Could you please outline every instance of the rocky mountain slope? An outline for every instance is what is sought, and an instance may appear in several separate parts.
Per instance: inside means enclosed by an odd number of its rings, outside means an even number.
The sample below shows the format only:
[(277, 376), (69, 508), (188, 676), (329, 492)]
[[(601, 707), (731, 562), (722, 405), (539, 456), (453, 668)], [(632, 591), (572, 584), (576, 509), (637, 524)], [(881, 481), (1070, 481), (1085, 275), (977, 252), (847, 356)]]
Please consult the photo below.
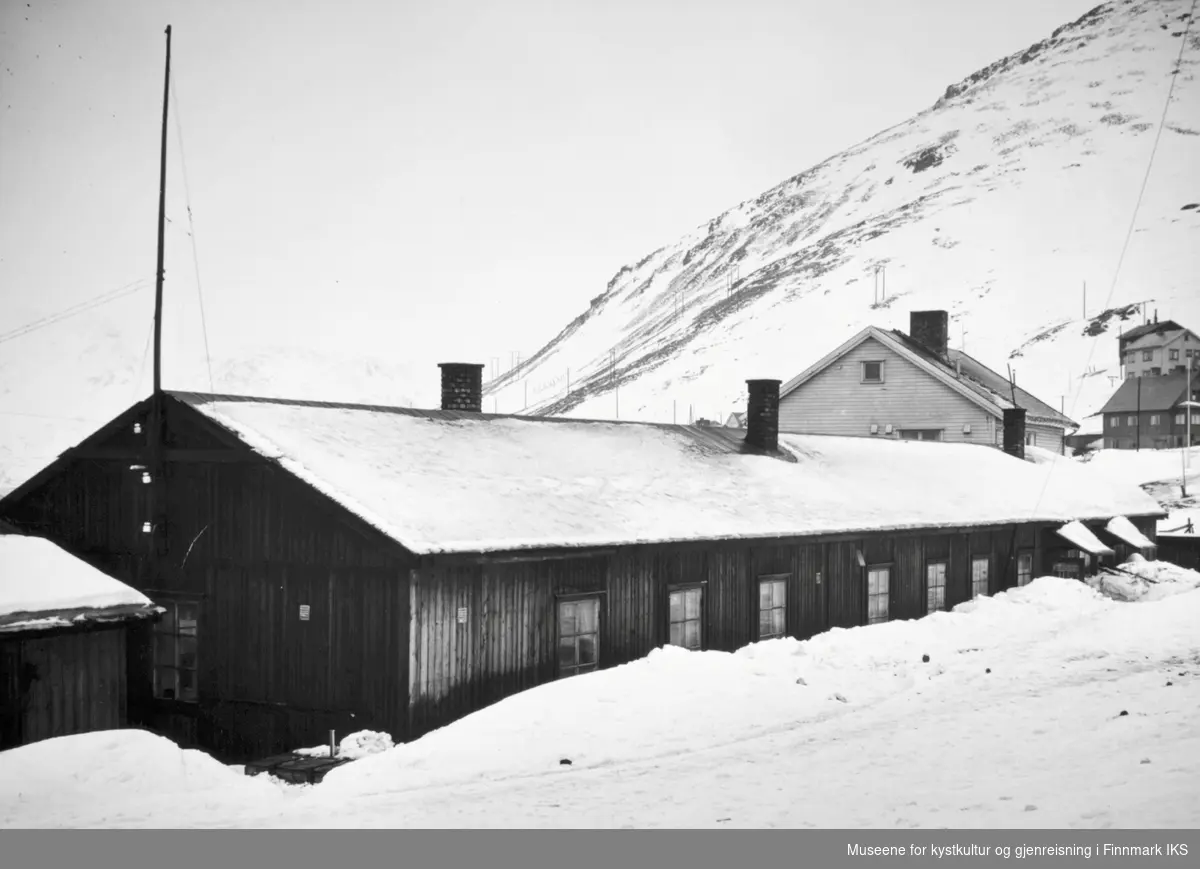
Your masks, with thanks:
[(906, 329), (910, 309), (944, 308), (951, 313), (951, 341), (1003, 373), (1011, 363), (1018, 383), (1079, 420), (1098, 409), (1120, 377), (1115, 334), (1157, 313), (1200, 329), (1200, 88), (1200, 28), (1191, 24), (1192, 0), (1118, 0), (1097, 7), (1038, 42), (950, 85), (929, 109), (723, 213), (674, 242), (621, 269), (587, 309), (527, 361), (487, 385), (486, 410), (687, 422), (690, 415), (721, 419), (743, 406), (745, 378), (772, 377), (787, 380), (867, 324)]

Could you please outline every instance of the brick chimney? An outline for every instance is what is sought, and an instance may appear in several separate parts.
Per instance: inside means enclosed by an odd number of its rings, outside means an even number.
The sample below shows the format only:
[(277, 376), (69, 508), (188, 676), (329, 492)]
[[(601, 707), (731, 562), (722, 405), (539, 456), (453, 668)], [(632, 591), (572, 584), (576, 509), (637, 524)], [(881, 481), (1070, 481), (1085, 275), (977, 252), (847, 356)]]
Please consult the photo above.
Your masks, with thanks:
[(909, 336), (935, 354), (943, 359), (947, 356), (948, 344), (948, 312), (941, 310), (910, 311), (910, 323)]
[(748, 402), (745, 423), (746, 432), (745, 443), (758, 450), (773, 452), (778, 451), (778, 415), (780, 380), (766, 379), (746, 380), (748, 389)]
[(441, 410), (465, 411), (479, 413), (482, 409), (482, 376), (483, 364), (465, 363), (440, 363), (441, 375)]
[(1003, 410), (1003, 451), (1020, 459), (1025, 459), (1026, 409), (1017, 407)]

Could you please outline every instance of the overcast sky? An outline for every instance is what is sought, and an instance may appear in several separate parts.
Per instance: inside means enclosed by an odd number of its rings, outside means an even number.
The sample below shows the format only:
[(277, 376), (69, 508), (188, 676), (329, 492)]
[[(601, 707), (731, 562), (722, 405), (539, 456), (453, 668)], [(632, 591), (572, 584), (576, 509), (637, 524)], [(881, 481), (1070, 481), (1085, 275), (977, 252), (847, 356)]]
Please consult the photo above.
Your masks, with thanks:
[(153, 273), (165, 25), (173, 25), (173, 71), (184, 150), (170, 127), (168, 318), (197, 293), (186, 224), (190, 200), (212, 352), (233, 353), (253, 342), (330, 346), (424, 364), (452, 358), (483, 362), (518, 349), (529, 355), (587, 306), (616, 271), (747, 198), (932, 105), (950, 83), (1036, 41), (1094, 5), (1093, 0), (737, 0), (589, 0), (421, 0), (191, 0), (0, 0), (0, 333)]

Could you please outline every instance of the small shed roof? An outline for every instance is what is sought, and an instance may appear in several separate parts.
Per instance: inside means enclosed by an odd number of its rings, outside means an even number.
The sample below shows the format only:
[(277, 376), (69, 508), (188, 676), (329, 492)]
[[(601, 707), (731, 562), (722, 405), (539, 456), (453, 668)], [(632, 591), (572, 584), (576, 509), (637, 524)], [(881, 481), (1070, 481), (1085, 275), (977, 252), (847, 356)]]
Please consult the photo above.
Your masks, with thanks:
[(1137, 487), (1113, 487), (1072, 461), (1023, 462), (987, 446), (812, 435), (779, 435), (784, 459), (746, 453), (743, 431), (723, 428), (503, 416), (172, 392), (270, 461), (276, 462), (416, 554), (466, 553), (685, 541), (785, 537), (1037, 521), (1058, 522), (1126, 515), (1163, 515), (1161, 507)]
[(1059, 535), (1078, 548), (1094, 555), (1110, 555), (1115, 553), (1112, 549), (1099, 540), (1093, 532), (1080, 522), (1076, 520), (1066, 524), (1056, 531)]
[(1114, 536), (1139, 549), (1147, 549), (1152, 548), (1156, 545), (1140, 531), (1130, 520), (1123, 516), (1118, 516), (1112, 518), (1107, 524), (1105, 530)]
[(52, 542), (43, 538), (18, 534), (0, 533), (0, 632), (6, 633), (62, 627), (88, 622), (116, 621), (154, 615), (158, 610), (146, 596), (70, 554)]

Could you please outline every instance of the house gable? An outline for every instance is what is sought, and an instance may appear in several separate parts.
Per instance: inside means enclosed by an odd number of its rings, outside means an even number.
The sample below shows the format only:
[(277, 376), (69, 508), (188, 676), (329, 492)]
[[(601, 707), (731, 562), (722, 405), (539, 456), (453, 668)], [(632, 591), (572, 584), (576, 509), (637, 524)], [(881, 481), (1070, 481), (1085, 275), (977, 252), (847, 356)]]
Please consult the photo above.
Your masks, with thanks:
[[(823, 367), (814, 373), (809, 373), (780, 400), (779, 423), (780, 431), (858, 436), (871, 436), (871, 425), (877, 426), (877, 437), (886, 437), (886, 427), (891, 425), (894, 432), (904, 429), (940, 430), (945, 441), (992, 444), (997, 443), (996, 413), (991, 413), (890, 346), (869, 331), (839, 353), (822, 361)], [(862, 363), (883, 361), (883, 383), (863, 383)]]

